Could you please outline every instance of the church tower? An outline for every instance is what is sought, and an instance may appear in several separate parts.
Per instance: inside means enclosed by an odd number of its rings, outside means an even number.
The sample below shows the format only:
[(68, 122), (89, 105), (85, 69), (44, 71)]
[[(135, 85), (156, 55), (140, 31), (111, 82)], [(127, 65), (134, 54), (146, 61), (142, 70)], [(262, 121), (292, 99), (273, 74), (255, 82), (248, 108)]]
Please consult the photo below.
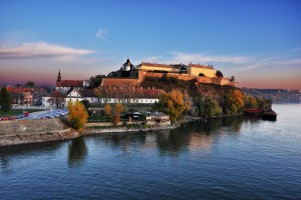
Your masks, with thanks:
[(61, 78), (60, 69), (57, 77), (57, 82), (61, 82)]

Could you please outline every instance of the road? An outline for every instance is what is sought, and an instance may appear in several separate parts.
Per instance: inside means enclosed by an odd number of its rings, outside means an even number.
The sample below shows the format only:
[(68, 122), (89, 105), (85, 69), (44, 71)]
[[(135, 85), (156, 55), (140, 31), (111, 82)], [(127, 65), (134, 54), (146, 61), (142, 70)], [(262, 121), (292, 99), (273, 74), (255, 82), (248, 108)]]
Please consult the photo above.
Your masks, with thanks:
[(41, 111), (30, 113), (28, 117), (22, 118), (28, 120), (34, 119), (51, 118), (58, 117), (63, 114), (64, 115), (68, 114), (68, 110), (66, 109), (53, 109), (51, 110)]

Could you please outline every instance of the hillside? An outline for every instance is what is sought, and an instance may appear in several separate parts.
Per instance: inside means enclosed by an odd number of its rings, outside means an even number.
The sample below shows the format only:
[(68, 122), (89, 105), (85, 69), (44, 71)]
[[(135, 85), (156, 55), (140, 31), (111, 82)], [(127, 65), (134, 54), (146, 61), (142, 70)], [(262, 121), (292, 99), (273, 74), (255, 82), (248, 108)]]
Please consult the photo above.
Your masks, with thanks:
[(193, 97), (198, 97), (200, 94), (204, 96), (210, 96), (219, 101), (223, 96), (226, 93), (231, 89), (239, 89), (232, 86), (227, 85), (223, 86), (212, 84), (198, 83), (196, 86), (195, 81), (195, 80), (188, 81), (180, 80), (175, 78), (167, 77), (158, 78), (152, 77), (147, 77), (141, 84), (142, 87), (154, 87), (159, 89), (163, 89), (164, 91), (169, 92), (173, 89), (178, 89), (182, 91), (187, 91), (190, 97), (195, 98)]
[(242, 88), (242, 90), (244, 93), (258, 97), (260, 96), (267, 99), (271, 99), (273, 102), (274, 103), (301, 103), (301, 94), (299, 90), (294, 90), (276, 89), (265, 89), (247, 88)]

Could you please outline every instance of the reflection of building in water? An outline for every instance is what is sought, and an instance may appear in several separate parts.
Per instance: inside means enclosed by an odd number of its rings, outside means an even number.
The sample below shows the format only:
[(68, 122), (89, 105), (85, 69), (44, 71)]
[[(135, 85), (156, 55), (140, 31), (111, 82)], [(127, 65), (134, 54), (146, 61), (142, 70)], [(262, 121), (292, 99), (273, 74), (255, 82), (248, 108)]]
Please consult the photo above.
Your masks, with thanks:
[(211, 147), (213, 143), (213, 139), (211, 135), (202, 135), (197, 133), (193, 133), (190, 138), (189, 143), (189, 148), (191, 152), (196, 152), (200, 150), (209, 150)]

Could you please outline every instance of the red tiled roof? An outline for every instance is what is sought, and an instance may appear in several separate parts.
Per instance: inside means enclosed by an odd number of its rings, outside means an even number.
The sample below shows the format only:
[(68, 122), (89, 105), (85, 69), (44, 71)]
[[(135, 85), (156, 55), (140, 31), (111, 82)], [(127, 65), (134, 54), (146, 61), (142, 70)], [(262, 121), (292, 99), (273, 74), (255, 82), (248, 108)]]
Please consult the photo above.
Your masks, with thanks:
[(83, 89), (79, 90), (75, 90), (82, 96), (80, 97), (96, 97), (96, 95), (94, 93), (93, 89)]
[(199, 64), (192, 64), (192, 63), (187, 66), (192, 67), (201, 68), (210, 69), (214, 69), (212, 66)]
[(60, 80), (62, 81), (57, 81), (56, 83), (56, 87), (83, 87), (83, 80)]
[(37, 95), (46, 95), (47, 93), (47, 91), (43, 88), (33, 87), (35, 88), (30, 88), (19, 86), (6, 86), (6, 87), (8, 91), (8, 92), (13, 93), (22, 93), (29, 92), (33, 93)]

